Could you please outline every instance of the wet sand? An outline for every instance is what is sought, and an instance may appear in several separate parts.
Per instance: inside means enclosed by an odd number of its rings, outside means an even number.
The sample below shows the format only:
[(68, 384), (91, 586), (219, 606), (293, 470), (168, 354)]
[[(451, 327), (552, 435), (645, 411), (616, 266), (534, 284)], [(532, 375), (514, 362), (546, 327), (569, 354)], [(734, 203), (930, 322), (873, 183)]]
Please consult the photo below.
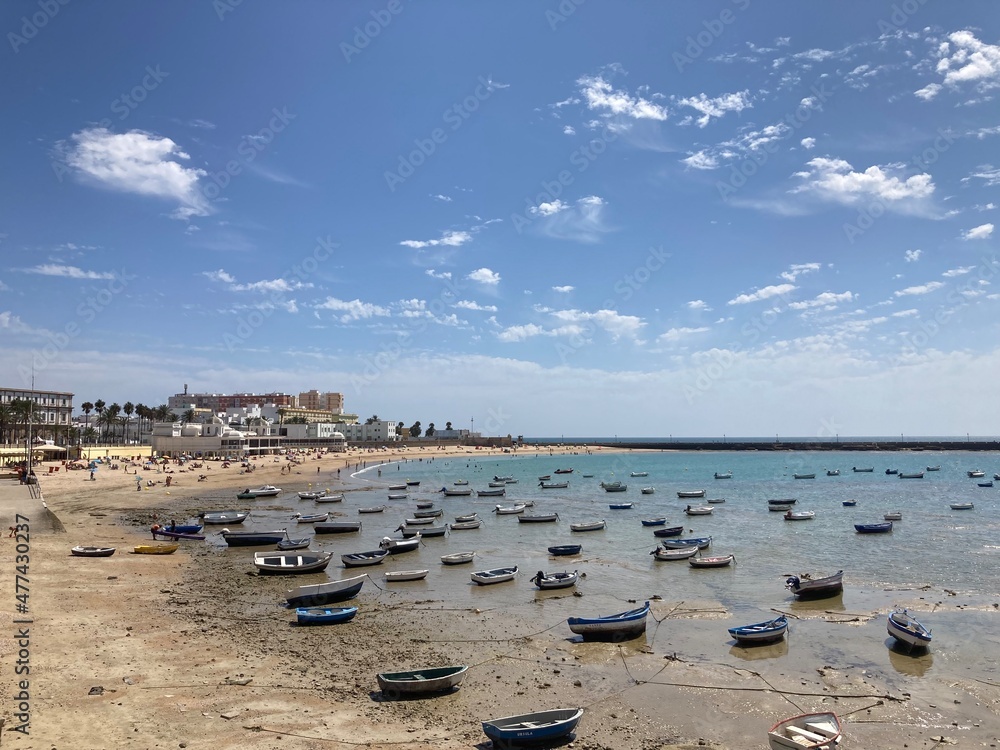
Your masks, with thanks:
[[(285, 589), (313, 581), (311, 577), (257, 576), (249, 562), (252, 551), (187, 542), (171, 556), (132, 555), (131, 546), (149, 540), (148, 525), (199, 507), (197, 497), (267, 483), (285, 487), (312, 481), (335, 490), (351, 487), (348, 469), (360, 461), (392, 460), (393, 454), (356, 453), (307, 460), (287, 475), (267, 456), (250, 476), (218, 468), (139, 474), (156, 485), (135, 491), (135, 475), (101, 469), (92, 483), (85, 472), (40, 473), (45, 502), (66, 529), (31, 536), (31, 736), (14, 733), (13, 614), (8, 614), (3, 645), (5, 677), (0, 683), (5, 714), (4, 747), (165, 748), (487, 748), (482, 719), (556, 707), (583, 706), (586, 710), (573, 747), (600, 750), (605, 748), (766, 747), (766, 728), (779, 719), (802, 712), (834, 709), (845, 722), (844, 748), (931, 748), (953, 738), (961, 747), (995, 747), (999, 733), (1000, 679), (989, 680), (989, 669), (952, 662), (946, 646), (921, 657), (889, 653), (893, 670), (878, 669), (875, 650), (886, 648), (870, 620), (824, 607), (795, 608), (790, 642), (750, 650), (733, 648), (725, 661), (708, 660), (732, 619), (719, 602), (655, 600), (645, 637), (619, 644), (574, 642), (563, 619), (547, 612), (546, 601), (573, 593), (551, 592), (537, 598), (538, 607), (514, 612), (491, 609), (486, 595), (479, 606), (456, 608), (443, 598), (425, 599), (373, 576), (355, 602), (361, 610), (352, 623), (324, 628), (299, 628), (283, 605)], [(464, 663), (471, 667), (459, 691), (428, 700), (394, 700), (378, 691), (375, 672)], [(118, 547), (113, 558), (86, 559), (68, 556), (76, 543)], [(16, 483), (5, 491), (24, 493), (23, 507), (39, 518), (42, 511)], [(8, 570), (13, 571), (14, 544), (3, 547)], [(996, 615), (985, 607), (976, 616), (995, 622)], [(955, 623), (971, 614), (951, 609)], [(914, 595), (915, 611), (927, 604)]]

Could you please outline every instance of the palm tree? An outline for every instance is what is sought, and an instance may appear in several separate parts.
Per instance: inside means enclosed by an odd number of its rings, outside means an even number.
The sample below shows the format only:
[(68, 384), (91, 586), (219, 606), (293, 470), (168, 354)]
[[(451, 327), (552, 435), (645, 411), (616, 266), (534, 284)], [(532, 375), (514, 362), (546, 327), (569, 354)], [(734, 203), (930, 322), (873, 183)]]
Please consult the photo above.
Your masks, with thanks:
[[(101, 418), (105, 409), (106, 404), (103, 400), (99, 399), (94, 402), (94, 409), (98, 416), (98, 425), (101, 426)], [(103, 433), (102, 429), (99, 433), (99, 441), (101, 440), (101, 436)]]
[(156, 421), (165, 422), (174, 421), (171, 408), (165, 404), (162, 404), (154, 408), (155, 417)]
[(448, 431), (451, 431), (452, 429), (452, 422), (448, 421), (447, 423), (446, 421), (446, 428), (444, 428)]
[(83, 440), (89, 443), (94, 443), (98, 435), (97, 431), (92, 427), (88, 425), (84, 430), (82, 434)]
[(188, 408), (183, 414), (181, 418), (182, 423), (186, 424), (195, 422), (197, 416), (196, 412), (194, 408)]
[(86, 417), (87, 426), (89, 429), (90, 423), (90, 413), (94, 408), (94, 404), (88, 401), (81, 404), (81, 408), (84, 413)]
[[(32, 419), (33, 415), (33, 402), (28, 399), (19, 398), (11, 399), (10, 408), (13, 416), (14, 432), (14, 442), (17, 442), (19, 435), (27, 435), (27, 426)], [(22, 429), (18, 431), (18, 425), (22, 425)]]
[(435, 426), (433, 422), (428, 425), (426, 432), (425, 430), (425, 435), (428, 437), (432, 437), (435, 433)]
[(128, 427), (132, 416), (135, 411), (135, 405), (130, 401), (128, 401), (123, 405), (122, 410), (125, 415), (123, 435), (123, 442), (128, 445)]
[(416, 438), (420, 437), (422, 430), (420, 421), (416, 421), (409, 429), (409, 433), (411, 437)]
[(116, 435), (116, 428), (120, 423), (119, 417), (123, 408), (116, 402), (115, 402), (106, 407), (105, 414), (107, 418), (106, 423), (111, 429), (111, 434), (109, 441), (113, 442), (117, 440)]
[(8, 430), (8, 425), (12, 423), (14, 416), (9, 404), (4, 403), (0, 405), (0, 443), (5, 443), (10, 442), (6, 439)]
[(137, 403), (135, 406), (135, 411), (137, 418), (137, 433), (136, 437), (137, 443), (141, 443), (142, 439), (141, 437), (144, 424), (143, 423), (148, 416), (148, 407), (141, 403)]
[(380, 421), (378, 415), (374, 413), (371, 417), (367, 418), (365, 423), (366, 425), (370, 425), (376, 422)]

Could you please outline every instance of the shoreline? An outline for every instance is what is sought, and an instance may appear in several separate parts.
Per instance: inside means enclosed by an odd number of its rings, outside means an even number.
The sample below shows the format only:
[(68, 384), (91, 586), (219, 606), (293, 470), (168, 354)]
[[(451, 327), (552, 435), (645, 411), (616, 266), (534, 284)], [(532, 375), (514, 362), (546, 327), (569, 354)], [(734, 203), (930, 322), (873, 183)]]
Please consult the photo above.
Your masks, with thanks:
[[(38, 472), (47, 504), (68, 531), (32, 537), (34, 731), (29, 739), (7, 732), (12, 747), (69, 746), (267, 748), (341, 748), (344, 742), (375, 748), (489, 748), (478, 724), (483, 719), (556, 706), (585, 706), (576, 744), (584, 748), (764, 747), (767, 727), (779, 718), (832, 705), (847, 719), (848, 741), (852, 747), (933, 746), (932, 736), (956, 736), (974, 744), (995, 742), (1000, 729), (994, 707), (1000, 702), (999, 689), (961, 674), (961, 667), (931, 669), (927, 679), (883, 673), (866, 665), (882, 643), (866, 643), (853, 660), (844, 660), (859, 626), (839, 614), (832, 626), (822, 611), (798, 623), (777, 660), (757, 650), (722, 663), (704, 660), (716, 645), (727, 609), (716, 602), (655, 601), (646, 637), (622, 644), (578, 643), (568, 640), (558, 592), (546, 592), (512, 611), (492, 609), (487, 595), (479, 606), (454, 609), (446, 599), (423, 600), (371, 580), (356, 601), (362, 611), (350, 625), (332, 628), (296, 628), (282, 603), (284, 591), (301, 583), (294, 577), (257, 577), (247, 568), (248, 552), (190, 542), (168, 558), (125, 554), (153, 514), (196, 504), (200, 495), (267, 483), (310, 482), (336, 490), (362, 487), (346, 468), (379, 461), (489, 455), (488, 451), (404, 451), (397, 453), (353, 453), (306, 460), (287, 474), (268, 456), (250, 476), (216, 468), (155, 473), (100, 470), (92, 483), (83, 472)], [(378, 692), (374, 672), (450, 663), (470, 664), (470, 674), (457, 692), (428, 700), (390, 701)], [(68, 548), (78, 543), (119, 546), (114, 558), (68, 558)], [(838, 645), (823, 659), (811, 648), (829, 638)], [(950, 662), (946, 643), (929, 652), (938, 664)], [(2, 682), (4, 705), (11, 705), (11, 679)], [(136, 492), (136, 475), (155, 484)], [(580, 446), (565, 446), (555, 453), (573, 454)], [(517, 453), (549, 454), (549, 447)]]

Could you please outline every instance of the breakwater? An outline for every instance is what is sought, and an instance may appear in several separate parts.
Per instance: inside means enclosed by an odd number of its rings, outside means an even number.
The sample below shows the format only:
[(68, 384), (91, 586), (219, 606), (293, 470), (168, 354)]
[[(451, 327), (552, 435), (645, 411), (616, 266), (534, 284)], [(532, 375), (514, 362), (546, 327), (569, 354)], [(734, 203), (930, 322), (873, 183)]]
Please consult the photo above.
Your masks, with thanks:
[(741, 441), (737, 439), (712, 438), (701, 440), (672, 439), (661, 441), (598, 441), (587, 444), (605, 447), (653, 450), (704, 451), (904, 451), (912, 452), (929, 451), (964, 451), (993, 452), (1000, 451), (1000, 441), (954, 440), (928, 441), (867, 441), (795, 440), (791, 441), (777, 440), (773, 442), (761, 441)]

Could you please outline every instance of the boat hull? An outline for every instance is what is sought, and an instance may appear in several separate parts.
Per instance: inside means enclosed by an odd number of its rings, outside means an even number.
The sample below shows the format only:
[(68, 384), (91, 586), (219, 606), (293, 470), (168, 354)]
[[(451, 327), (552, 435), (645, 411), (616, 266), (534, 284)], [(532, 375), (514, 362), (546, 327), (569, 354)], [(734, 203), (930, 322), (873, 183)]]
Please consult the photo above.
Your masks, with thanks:
[(376, 675), (377, 680), (380, 690), (389, 697), (400, 695), (417, 695), (438, 693), (448, 691), (460, 685), (467, 672), (468, 667), (464, 665), (447, 667), (418, 669), (400, 672), (380, 673)]
[(346, 622), (352, 619), (358, 611), (358, 607), (324, 608), (315, 607), (311, 608), (297, 608), (296, 612), (297, 616), (297, 621), (299, 625), (328, 625)]
[(891, 613), (887, 621), (887, 631), (890, 636), (910, 647), (925, 648), (929, 647), (932, 637), (931, 631), (925, 627), (904, 610)]
[(559, 709), (489, 720), (482, 723), (483, 731), (493, 742), (496, 748), (515, 748), (540, 744), (547, 744), (566, 737), (571, 734), (578, 724), (583, 714), (583, 708)]
[(365, 574), (351, 578), (319, 584), (301, 586), (286, 592), (286, 601), (291, 608), (309, 607), (317, 607), (348, 600), (353, 598), (360, 592), (367, 577)]
[(841, 739), (841, 731), (839, 719), (832, 713), (819, 713), (817, 714), (805, 714), (784, 720), (772, 726), (768, 733), (769, 747), (773, 750), (831, 750), (837, 747)]
[(786, 579), (786, 587), (799, 599), (818, 599), (836, 596), (843, 592), (843, 571), (838, 571), (836, 574), (818, 579), (802, 579), (797, 576), (792, 576)]
[(111, 557), (115, 552), (117, 548), (102, 548), (90, 546), (78, 546), (71, 549), (71, 554), (75, 556), (88, 557)]
[(304, 574), (323, 571), (328, 566), (332, 558), (332, 553), (304, 555), (273, 553), (255, 553), (254, 564), (260, 575), (287, 575)]
[(757, 645), (776, 642), (784, 638), (788, 628), (786, 616), (781, 616), (772, 620), (728, 629), (729, 634), (741, 645)]
[(581, 636), (586, 640), (612, 640), (616, 641), (629, 639), (637, 637), (645, 633), (647, 616), (649, 612), (649, 601), (643, 607), (609, 616), (594, 618), (571, 617), (566, 621), (571, 632)]

